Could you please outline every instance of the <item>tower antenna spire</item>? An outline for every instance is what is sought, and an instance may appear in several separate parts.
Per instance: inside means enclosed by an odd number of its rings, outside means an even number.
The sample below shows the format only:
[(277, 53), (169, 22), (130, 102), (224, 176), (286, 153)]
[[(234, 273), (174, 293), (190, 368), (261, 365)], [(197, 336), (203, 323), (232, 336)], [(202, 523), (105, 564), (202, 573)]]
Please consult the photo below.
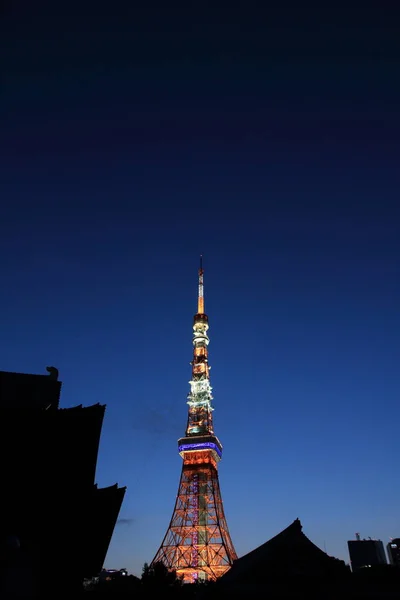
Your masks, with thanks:
[(203, 266), (203, 257), (204, 256), (200, 255), (200, 264), (198, 272), (198, 308), (197, 313), (200, 314), (204, 314), (204, 278), (203, 273), (204, 275)]

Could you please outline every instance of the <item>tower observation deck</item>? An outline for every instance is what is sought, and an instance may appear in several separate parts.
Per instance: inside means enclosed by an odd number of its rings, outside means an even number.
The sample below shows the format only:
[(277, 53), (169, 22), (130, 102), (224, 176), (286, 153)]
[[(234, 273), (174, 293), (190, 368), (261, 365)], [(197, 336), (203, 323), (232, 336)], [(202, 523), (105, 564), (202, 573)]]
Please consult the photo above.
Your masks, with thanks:
[(192, 374), (187, 402), (189, 407), (185, 436), (178, 440), (178, 451), (183, 460), (182, 471), (176, 501), (171, 520), (164, 538), (150, 566), (161, 561), (168, 569), (175, 570), (187, 583), (217, 579), (229, 570), (237, 556), (229, 532), (224, 512), (218, 477), (218, 464), (222, 457), (222, 446), (213, 429), (212, 406), (212, 388), (210, 382), (208, 356), (208, 317), (204, 311), (204, 274), (201, 257), (198, 275), (198, 304), (193, 323), (193, 347)]

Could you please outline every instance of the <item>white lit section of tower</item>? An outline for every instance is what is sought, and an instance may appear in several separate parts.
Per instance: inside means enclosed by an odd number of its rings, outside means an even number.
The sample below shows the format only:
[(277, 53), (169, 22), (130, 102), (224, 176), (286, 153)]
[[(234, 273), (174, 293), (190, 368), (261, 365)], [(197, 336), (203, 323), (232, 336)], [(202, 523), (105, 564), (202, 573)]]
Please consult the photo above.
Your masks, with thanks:
[(199, 277), (198, 292), (198, 310), (194, 317), (193, 330), (193, 343), (192, 378), (190, 381), (190, 392), (188, 396), (189, 412), (186, 433), (187, 436), (198, 435), (213, 435), (212, 410), (212, 389), (209, 376), (210, 367), (208, 363), (208, 349), (209, 339), (207, 334), (208, 328), (208, 318), (204, 311), (204, 275), (201, 259), (198, 277)]

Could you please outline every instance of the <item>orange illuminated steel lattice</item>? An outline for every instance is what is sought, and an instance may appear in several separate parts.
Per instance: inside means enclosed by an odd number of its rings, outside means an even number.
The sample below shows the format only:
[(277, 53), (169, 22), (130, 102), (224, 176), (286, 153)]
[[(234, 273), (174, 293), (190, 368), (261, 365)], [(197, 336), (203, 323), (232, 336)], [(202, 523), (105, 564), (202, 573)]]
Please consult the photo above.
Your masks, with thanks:
[(211, 464), (217, 470), (217, 462), (212, 452), (210, 451), (204, 452), (206, 451), (192, 451), (190, 452), (184, 452), (183, 454), (184, 466), (189, 465), (202, 465)]

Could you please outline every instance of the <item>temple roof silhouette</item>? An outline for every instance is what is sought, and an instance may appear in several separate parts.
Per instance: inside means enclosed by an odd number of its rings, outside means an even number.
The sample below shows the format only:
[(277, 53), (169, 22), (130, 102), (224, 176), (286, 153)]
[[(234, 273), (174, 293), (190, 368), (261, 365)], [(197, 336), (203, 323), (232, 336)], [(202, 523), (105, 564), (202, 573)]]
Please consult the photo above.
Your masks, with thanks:
[(60, 398), (62, 382), (58, 380), (58, 370), (54, 367), (47, 367), (48, 375), (0, 371), (0, 408), (14, 409), (35, 410), (41, 409), (46, 410), (54, 410), (58, 408)]
[[(81, 404), (66, 408), (59, 407), (62, 382), (58, 380), (58, 370), (54, 367), (46, 367), (48, 375), (41, 375), (0, 371), (0, 451), (3, 489), (2, 508), (0, 516), (0, 545), (10, 538), (18, 541), (18, 552), (13, 556), (9, 550), (5, 560), (14, 561), (8, 577), (14, 579), (9, 585), (17, 585), (15, 573), (23, 573), (18, 579), (30, 581), (31, 597), (38, 593), (40, 597), (48, 597), (62, 580), (63, 591), (80, 591), (83, 579), (98, 575), (103, 565), (126, 490), (116, 484), (103, 488), (98, 487), (95, 480), (100, 439), (106, 406), (99, 403), (87, 406)], [(65, 570), (70, 563), (74, 566), (66, 579)]]
[(303, 532), (301, 521), (297, 518), (284, 530), (260, 546), (235, 561), (230, 569), (218, 582), (228, 584), (263, 582), (267, 578), (310, 575), (317, 576), (325, 576), (331, 574), (340, 574), (348, 571), (344, 561), (330, 556), (313, 543)]

